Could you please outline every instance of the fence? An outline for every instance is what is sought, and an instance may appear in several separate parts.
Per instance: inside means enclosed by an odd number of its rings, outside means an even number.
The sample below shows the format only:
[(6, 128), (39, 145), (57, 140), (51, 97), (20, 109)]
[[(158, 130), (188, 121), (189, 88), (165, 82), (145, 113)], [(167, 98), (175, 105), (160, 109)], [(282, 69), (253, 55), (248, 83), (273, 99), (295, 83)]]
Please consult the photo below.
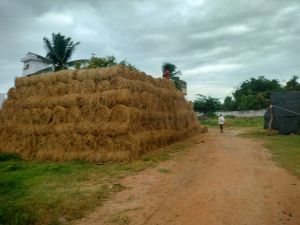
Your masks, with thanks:
[(266, 109), (261, 109), (263, 110), (253, 110), (241, 111), (237, 111), (221, 112), (216, 112), (215, 115), (219, 115), (222, 114), (223, 116), (227, 116), (244, 117), (251, 117), (264, 116), (264, 114), (266, 111)]

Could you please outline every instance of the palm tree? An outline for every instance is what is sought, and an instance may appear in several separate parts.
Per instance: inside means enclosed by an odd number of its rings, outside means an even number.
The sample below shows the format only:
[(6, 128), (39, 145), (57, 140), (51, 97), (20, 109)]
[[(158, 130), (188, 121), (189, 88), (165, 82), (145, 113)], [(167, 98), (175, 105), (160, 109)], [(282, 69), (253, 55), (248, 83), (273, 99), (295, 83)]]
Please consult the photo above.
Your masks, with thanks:
[(45, 46), (47, 53), (46, 57), (48, 61), (48, 63), (52, 64), (53, 66), (54, 71), (65, 69), (69, 66), (74, 66), (76, 62), (81, 61), (83, 60), (69, 61), (76, 48), (80, 43), (78, 42), (74, 43), (71, 39), (70, 37), (66, 37), (60, 34), (60, 33), (56, 34), (52, 33), (52, 41), (45, 37), (43, 38)]
[(179, 76), (182, 74), (181, 71), (175, 69), (177, 69), (176, 65), (172, 64), (168, 62), (166, 62), (162, 65), (162, 69), (163, 75), (166, 70), (168, 70), (170, 73), (170, 80), (173, 81), (173, 82), (178, 90), (181, 90), (181, 84)]

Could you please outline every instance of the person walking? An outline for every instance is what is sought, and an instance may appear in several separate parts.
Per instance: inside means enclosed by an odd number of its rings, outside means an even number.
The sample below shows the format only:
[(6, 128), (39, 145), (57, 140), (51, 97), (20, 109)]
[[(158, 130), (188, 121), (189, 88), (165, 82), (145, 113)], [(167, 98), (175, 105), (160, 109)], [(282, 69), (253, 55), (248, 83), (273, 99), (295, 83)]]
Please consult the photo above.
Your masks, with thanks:
[(220, 132), (223, 133), (223, 128), (225, 121), (225, 119), (221, 113), (218, 118), (218, 123), (220, 128)]

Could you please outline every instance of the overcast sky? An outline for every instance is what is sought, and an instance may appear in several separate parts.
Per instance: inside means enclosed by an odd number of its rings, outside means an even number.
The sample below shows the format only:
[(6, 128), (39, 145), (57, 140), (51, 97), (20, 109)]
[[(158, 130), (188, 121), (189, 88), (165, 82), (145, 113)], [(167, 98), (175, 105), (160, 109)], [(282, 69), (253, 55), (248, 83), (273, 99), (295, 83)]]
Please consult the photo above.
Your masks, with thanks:
[(197, 93), (222, 98), (229, 94), (243, 81), (249, 78), (264, 75), (268, 78), (274, 78), (283, 82), (300, 73), (300, 0), (155, 0), (63, 0), (0, 0), (0, 92), (7, 92), (14, 84), (14, 77), (21, 76), (23, 64), (19, 60), (29, 51), (42, 55), (46, 54), (42, 41), (43, 37), (51, 37), (51, 33), (60, 32), (64, 35), (69, 36), (75, 41), (81, 41), (72, 59), (89, 58), (93, 53), (100, 57), (113, 54), (119, 61), (126, 58), (131, 63), (148, 74), (158, 77), (161, 73), (161, 66), (164, 61), (174, 63), (182, 73), (182, 78), (188, 82), (188, 98), (192, 100)]

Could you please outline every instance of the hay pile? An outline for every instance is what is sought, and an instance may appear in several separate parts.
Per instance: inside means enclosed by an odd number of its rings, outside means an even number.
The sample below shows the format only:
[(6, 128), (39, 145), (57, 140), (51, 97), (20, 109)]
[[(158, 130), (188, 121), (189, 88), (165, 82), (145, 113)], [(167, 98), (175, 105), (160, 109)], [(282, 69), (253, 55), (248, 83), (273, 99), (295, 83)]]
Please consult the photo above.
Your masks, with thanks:
[(25, 158), (30, 158), (59, 161), (75, 159), (82, 159), (102, 162), (120, 160), (129, 160), (135, 158), (144, 153), (175, 142), (189, 135), (194, 131), (199, 129), (198, 121), (193, 111), (192, 104), (185, 101), (183, 95), (177, 91), (172, 83), (163, 79), (156, 79), (139, 72), (132, 71), (120, 66), (107, 68), (84, 70), (68, 70), (45, 75), (17, 78), (15, 82), (15, 87), (10, 89), (8, 96), (0, 113), (0, 152), (14, 152), (19, 153)]

